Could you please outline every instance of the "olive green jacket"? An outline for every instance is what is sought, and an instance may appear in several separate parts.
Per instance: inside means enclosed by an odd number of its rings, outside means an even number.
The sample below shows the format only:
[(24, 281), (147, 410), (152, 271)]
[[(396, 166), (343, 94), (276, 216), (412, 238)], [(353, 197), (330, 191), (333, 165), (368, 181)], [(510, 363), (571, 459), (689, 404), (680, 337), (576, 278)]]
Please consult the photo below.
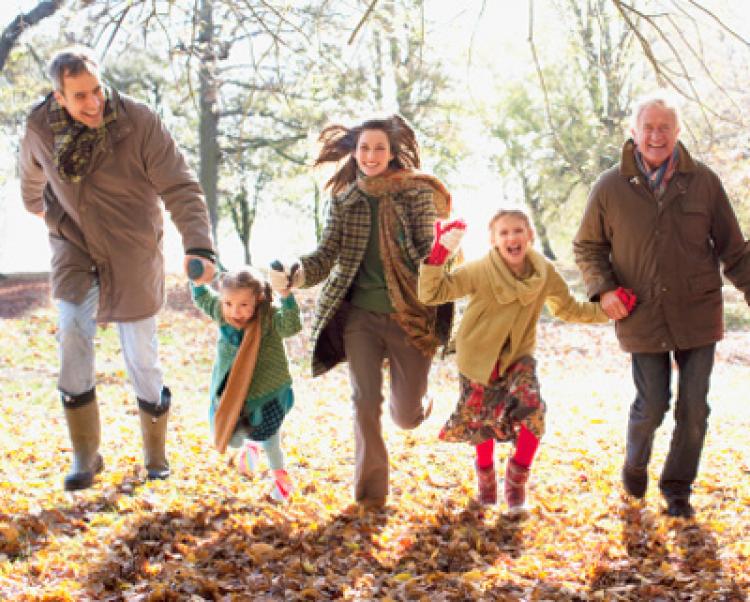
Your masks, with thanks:
[(634, 158), (634, 144), (631, 140), (624, 145), (620, 164), (603, 173), (592, 188), (586, 209), (573, 245), (576, 262), (582, 273), (589, 298), (596, 301), (601, 294), (621, 286), (632, 289), (637, 297), (637, 305), (629, 316), (616, 322), (615, 328), (621, 346), (626, 352), (650, 353), (699, 347), (716, 342), (723, 337), (722, 265), (725, 276), (750, 299), (750, 247), (742, 235), (734, 212), (718, 176), (704, 164), (694, 160), (680, 143), (678, 164), (663, 196), (657, 200), (646, 184)]

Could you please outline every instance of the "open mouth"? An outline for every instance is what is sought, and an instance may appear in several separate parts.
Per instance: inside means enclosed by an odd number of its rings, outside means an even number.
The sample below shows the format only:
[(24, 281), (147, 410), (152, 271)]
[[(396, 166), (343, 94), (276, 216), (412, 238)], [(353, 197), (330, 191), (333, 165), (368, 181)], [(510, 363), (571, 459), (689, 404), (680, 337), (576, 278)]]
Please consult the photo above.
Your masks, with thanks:
[(512, 257), (517, 257), (522, 256), (523, 252), (523, 245), (519, 244), (515, 244), (511, 245), (506, 245), (505, 250), (507, 256)]

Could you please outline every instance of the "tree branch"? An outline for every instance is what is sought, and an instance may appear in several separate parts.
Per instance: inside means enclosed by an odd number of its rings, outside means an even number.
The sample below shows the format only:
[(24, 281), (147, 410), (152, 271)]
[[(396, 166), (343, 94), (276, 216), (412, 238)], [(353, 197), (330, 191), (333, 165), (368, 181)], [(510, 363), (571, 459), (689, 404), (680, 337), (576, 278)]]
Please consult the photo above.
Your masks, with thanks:
[(41, 2), (33, 9), (27, 13), (17, 15), (15, 19), (4, 29), (0, 38), (0, 70), (1, 72), (9, 56), (11, 51), (24, 31), (29, 28), (55, 13), (63, 6), (64, 0), (46, 0)]
[(347, 43), (349, 45), (351, 45), (359, 31), (361, 29), (371, 13), (374, 9), (378, 2), (378, 0), (373, 0), (352, 32)]

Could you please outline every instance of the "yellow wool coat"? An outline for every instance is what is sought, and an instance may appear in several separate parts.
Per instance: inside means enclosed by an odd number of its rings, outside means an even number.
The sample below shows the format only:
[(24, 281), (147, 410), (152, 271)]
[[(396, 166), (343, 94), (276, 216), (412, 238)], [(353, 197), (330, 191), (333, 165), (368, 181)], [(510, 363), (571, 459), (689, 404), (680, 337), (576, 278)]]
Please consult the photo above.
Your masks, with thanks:
[(421, 264), (418, 287), (419, 300), (426, 304), (438, 304), (466, 296), (470, 298), (456, 336), (457, 364), (459, 372), (471, 380), (487, 385), (496, 361), (500, 359), (499, 374), (502, 375), (509, 366), (523, 356), (532, 355), (536, 341), (536, 327), (544, 303), (554, 316), (569, 322), (603, 323), (609, 320), (598, 303), (575, 300), (566, 283), (549, 260), (533, 249), (529, 249), (527, 255), (532, 267), (531, 275), (522, 279), (516, 278), (496, 250), (492, 249), (484, 258), (466, 264), (449, 273), (443, 267)]

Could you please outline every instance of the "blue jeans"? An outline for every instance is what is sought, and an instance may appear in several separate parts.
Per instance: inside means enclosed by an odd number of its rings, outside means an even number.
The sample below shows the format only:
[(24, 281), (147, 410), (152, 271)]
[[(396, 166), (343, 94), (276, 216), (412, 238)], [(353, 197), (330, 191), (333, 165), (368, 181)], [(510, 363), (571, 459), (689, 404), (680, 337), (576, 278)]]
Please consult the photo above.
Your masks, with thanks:
[[(659, 487), (663, 495), (669, 499), (689, 497), (696, 476), (707, 427), (710, 410), (707, 400), (710, 377), (714, 361), (715, 343), (698, 348), (674, 351), (674, 358), (678, 367), (678, 390), (674, 411), (675, 426), (666, 459), (659, 482)], [(632, 370), (637, 393), (635, 400), (631, 406), (628, 424), (625, 463), (627, 468), (637, 471), (646, 470), (651, 455), (654, 435), (670, 406), (671, 357), (670, 352), (662, 353), (632, 353)]]
[[(66, 394), (77, 395), (92, 389), (95, 385), (94, 337), (96, 333), (96, 323), (95, 319), (99, 297), (99, 286), (94, 284), (81, 304), (75, 304), (57, 299), (59, 318), (57, 338), (59, 345), (60, 370), (57, 387)], [(138, 398), (159, 405), (163, 384), (163, 375), (158, 358), (158, 344), (156, 334), (156, 318), (152, 317), (137, 321), (117, 323), (118, 331), (126, 367), (131, 382)]]

